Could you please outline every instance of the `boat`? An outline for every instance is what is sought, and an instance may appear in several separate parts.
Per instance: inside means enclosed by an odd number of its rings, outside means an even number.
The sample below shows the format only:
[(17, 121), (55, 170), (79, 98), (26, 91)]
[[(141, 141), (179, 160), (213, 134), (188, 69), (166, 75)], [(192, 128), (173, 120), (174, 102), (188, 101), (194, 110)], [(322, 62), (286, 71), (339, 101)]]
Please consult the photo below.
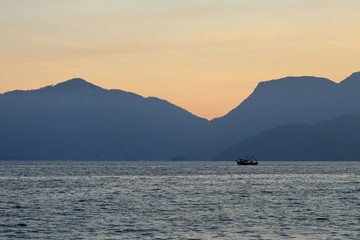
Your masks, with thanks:
[(236, 161), (238, 165), (258, 165), (258, 163), (257, 159), (253, 156), (247, 155), (249, 156), (247, 156), (244, 158), (240, 158), (237, 160)]

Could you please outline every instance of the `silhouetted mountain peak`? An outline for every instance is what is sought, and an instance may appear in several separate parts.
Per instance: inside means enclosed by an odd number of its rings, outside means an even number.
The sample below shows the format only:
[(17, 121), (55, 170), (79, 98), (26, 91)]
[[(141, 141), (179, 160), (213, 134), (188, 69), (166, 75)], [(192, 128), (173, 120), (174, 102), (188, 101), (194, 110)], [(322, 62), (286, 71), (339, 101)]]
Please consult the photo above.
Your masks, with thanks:
[(307, 89), (317, 87), (323, 88), (321, 87), (328, 86), (336, 84), (330, 80), (325, 78), (321, 78), (310, 76), (301, 76), (299, 77), (287, 77), (279, 79), (261, 82), (258, 85), (257, 89), (268, 88), (272, 90), (282, 90), (287, 91), (292, 90)]
[(94, 85), (81, 78), (72, 78), (72, 79), (62, 82), (58, 84), (55, 85), (78, 85), (89, 84)]
[(67, 81), (57, 84), (51, 88), (53, 91), (59, 93), (77, 93), (86, 94), (104, 91), (104, 89), (86, 81), (84, 79), (78, 78), (74, 78)]
[(352, 87), (350, 88), (354, 87), (359, 88), (360, 86), (360, 72), (356, 72), (352, 74), (347, 78), (340, 83), (341, 86), (346, 87)]
[[(303, 76), (299, 77), (289, 77), (273, 80), (262, 82), (260, 82), (253, 92), (243, 103), (246, 104), (256, 103), (257, 104), (270, 104), (279, 103), (293, 99), (299, 99), (306, 96), (313, 96), (320, 95), (325, 89), (329, 89), (333, 88), (337, 86), (337, 84), (328, 79), (309, 76)], [(237, 106), (240, 107), (241, 105)]]

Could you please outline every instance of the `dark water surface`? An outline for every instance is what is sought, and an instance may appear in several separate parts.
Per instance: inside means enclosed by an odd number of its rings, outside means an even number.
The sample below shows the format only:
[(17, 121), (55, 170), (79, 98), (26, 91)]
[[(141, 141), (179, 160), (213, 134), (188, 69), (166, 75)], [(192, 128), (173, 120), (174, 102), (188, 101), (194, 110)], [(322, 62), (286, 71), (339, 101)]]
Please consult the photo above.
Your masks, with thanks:
[(237, 166), (235, 162), (0, 162), (0, 239), (360, 239), (360, 162), (260, 162), (260, 166)]

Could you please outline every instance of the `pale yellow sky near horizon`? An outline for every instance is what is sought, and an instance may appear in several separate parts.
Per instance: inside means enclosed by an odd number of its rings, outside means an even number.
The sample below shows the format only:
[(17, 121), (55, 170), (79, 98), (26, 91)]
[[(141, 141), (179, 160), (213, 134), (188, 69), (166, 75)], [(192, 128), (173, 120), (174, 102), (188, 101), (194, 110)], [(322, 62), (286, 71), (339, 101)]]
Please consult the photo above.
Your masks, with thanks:
[(359, 63), (356, 59), (360, 56), (360, 1), (350, 0), (225, 0), (221, 1), (209, 0), (184, 0), (180, 1), (164, 0), (30, 0), (0, 0), (0, 93), (17, 89), (33, 89), (65, 81), (78, 76), (106, 89), (120, 89), (146, 96), (153, 96), (165, 99), (199, 116), (210, 119), (224, 115), (243, 101), (254, 89), (259, 82), (289, 76), (309, 75), (328, 78), (336, 82), (340, 82), (352, 73), (360, 70)]

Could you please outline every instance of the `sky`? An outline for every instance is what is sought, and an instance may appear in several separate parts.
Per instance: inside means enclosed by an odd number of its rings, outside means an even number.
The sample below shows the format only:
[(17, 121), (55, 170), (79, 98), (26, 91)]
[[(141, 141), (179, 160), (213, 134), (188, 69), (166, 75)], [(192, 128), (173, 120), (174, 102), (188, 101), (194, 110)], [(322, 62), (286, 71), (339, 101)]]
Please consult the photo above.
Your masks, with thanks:
[(139, 94), (145, 97), (152, 96), (167, 100), (189, 111), (198, 116), (210, 119), (224, 115), (241, 103), (255, 88), (259, 82), (290, 76), (315, 76), (328, 78), (336, 82), (340, 82), (354, 72), (360, 71), (360, 63), (357, 59), (360, 55), (360, 1), (354, 0), (155, 0), (0, 0), (0, 93), (18, 89), (34, 89), (79, 77), (107, 89), (119, 89)]

